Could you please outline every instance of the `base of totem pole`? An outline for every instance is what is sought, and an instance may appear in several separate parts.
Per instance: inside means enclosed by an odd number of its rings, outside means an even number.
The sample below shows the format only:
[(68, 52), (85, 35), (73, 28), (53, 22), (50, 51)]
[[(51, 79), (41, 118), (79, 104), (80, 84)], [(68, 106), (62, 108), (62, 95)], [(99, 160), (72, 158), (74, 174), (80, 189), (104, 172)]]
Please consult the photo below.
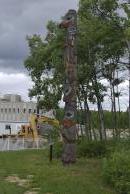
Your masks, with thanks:
[(73, 143), (69, 144), (68, 142), (68, 144), (64, 144), (63, 146), (63, 150), (61, 159), (64, 166), (68, 166), (75, 163), (76, 161), (76, 145)]

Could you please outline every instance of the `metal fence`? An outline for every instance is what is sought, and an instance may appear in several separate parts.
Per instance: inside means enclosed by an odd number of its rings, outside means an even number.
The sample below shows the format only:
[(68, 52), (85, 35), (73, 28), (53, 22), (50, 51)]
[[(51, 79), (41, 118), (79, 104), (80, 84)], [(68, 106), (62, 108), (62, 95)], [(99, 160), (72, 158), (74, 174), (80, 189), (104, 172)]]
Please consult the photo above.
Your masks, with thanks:
[(34, 140), (33, 138), (26, 138), (22, 137), (22, 138), (9, 137), (7, 138), (1, 138), (0, 141), (0, 151), (18, 150), (31, 149), (40, 149), (45, 147), (48, 146), (48, 141), (42, 138), (38, 138)]

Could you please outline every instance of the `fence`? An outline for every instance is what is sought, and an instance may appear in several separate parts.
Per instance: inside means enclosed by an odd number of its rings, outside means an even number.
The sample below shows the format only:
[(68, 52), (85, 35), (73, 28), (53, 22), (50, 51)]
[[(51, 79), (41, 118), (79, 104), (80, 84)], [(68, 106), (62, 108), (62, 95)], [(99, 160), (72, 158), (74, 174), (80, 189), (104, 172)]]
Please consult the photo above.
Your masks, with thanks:
[(47, 146), (48, 146), (48, 141), (42, 138), (38, 138), (34, 140), (33, 138), (27, 138), (21, 137), (23, 138), (10, 137), (6, 137), (8, 138), (1, 138), (0, 141), (0, 151), (18, 150), (31, 149), (38, 149), (43, 148)]

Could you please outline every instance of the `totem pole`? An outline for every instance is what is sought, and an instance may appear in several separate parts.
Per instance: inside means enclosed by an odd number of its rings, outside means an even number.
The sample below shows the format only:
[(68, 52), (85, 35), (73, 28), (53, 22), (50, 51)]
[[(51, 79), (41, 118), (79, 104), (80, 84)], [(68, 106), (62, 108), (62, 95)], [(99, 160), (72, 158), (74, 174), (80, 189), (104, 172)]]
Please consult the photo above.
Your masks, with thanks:
[(64, 92), (64, 96), (63, 101), (65, 102), (64, 117), (63, 121), (62, 122), (62, 127), (61, 131), (64, 145), (63, 144), (62, 161), (65, 166), (75, 162), (76, 162), (76, 147), (75, 143), (76, 137), (76, 118), (75, 120), (77, 106), (76, 95), (76, 86), (77, 78), (76, 67), (77, 63), (76, 50), (76, 41), (77, 21), (77, 14), (75, 10), (69, 10), (67, 14), (65, 16), (60, 26), (61, 27), (66, 29), (65, 49), (64, 55), (65, 67), (65, 75)]

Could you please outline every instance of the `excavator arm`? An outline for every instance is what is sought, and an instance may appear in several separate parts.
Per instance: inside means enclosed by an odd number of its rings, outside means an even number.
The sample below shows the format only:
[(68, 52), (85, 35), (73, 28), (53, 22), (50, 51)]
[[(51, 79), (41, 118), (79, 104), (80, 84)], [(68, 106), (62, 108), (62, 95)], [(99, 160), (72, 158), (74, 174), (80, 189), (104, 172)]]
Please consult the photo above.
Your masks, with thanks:
[(34, 114), (31, 114), (29, 117), (29, 125), (23, 125), (22, 124), (21, 129), (18, 133), (19, 136), (30, 137), (34, 138), (32, 139), (37, 139), (39, 135), (42, 135), (38, 133), (38, 125), (40, 124), (42, 125), (43, 123), (45, 129), (47, 125), (51, 126), (52, 128), (54, 127), (58, 128), (60, 125), (58, 120), (54, 118), (51, 118), (46, 116)]

